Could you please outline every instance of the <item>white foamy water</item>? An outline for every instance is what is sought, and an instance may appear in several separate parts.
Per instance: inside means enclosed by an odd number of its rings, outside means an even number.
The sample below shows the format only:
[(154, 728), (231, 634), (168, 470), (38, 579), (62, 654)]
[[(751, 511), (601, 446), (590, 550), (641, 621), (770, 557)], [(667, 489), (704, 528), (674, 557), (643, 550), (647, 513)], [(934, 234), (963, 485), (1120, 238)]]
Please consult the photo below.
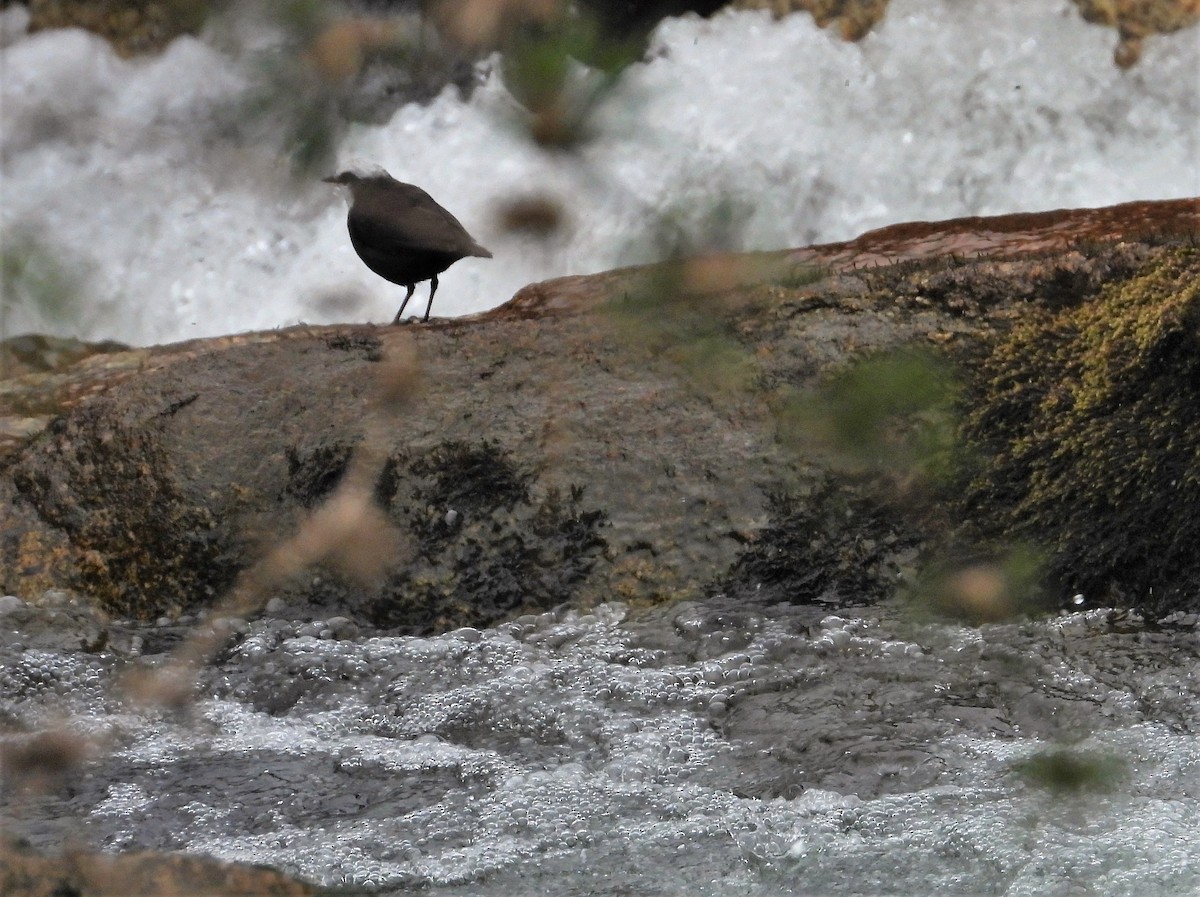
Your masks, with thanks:
[[(969, 628), (908, 622), (893, 610), (867, 609), (801, 626), (789, 607), (725, 612), (684, 604), (640, 623), (614, 604), (588, 612), (547, 613), (485, 630), (462, 630), (435, 637), (333, 637), (334, 624), (261, 620), (205, 677), (197, 703), (187, 718), (137, 710), (110, 697), (123, 662), (109, 654), (57, 655), (0, 642), (0, 712), (25, 727), (69, 709), (83, 729), (111, 732), (112, 756), (99, 758), (65, 795), (23, 806), (18, 796), (0, 802), (6, 825), (45, 848), (49, 820), (58, 822), (54, 836), (115, 849), (185, 850), (285, 869), (317, 882), (450, 897), (569, 895), (660, 897), (925, 894), (1122, 897), (1184, 897), (1200, 890), (1200, 690), (1195, 629), (1158, 634), (1102, 610), (1042, 622)], [(1051, 750), (1098, 762), (1108, 773), (1061, 791), (1022, 771), (1021, 763)]]
[[(665, 217), (696, 234), (715, 205), (724, 200), (735, 221), (732, 243), (746, 249), (773, 249), (841, 239), (890, 223), (1200, 194), (1200, 51), (1196, 29), (1150, 40), (1141, 64), (1123, 73), (1110, 61), (1115, 32), (1083, 23), (1068, 3), (1042, 0), (896, 0), (882, 25), (859, 44), (844, 44), (800, 14), (777, 23), (751, 12), (671, 21), (660, 27), (647, 63), (633, 67), (600, 118), (600, 135), (578, 158), (549, 155), (531, 146), (511, 125), (514, 103), (494, 75), (464, 104), (452, 88), (428, 107), (402, 107), (386, 125), (353, 127), (338, 151), (342, 164), (382, 165), (398, 178), (419, 183), (456, 214), (496, 258), (462, 261), (444, 275), (434, 313), (453, 316), (497, 306), (530, 281), (651, 260), (659, 252)], [(78, 303), (64, 318), (47, 315), (20, 290), (6, 298), (2, 326), (7, 334), (36, 331), (149, 343), (306, 322), (390, 320), (403, 293), (363, 269), (347, 242), (342, 201), (327, 184), (293, 190), (275, 147), (225, 140), (204, 124), (250, 89), (255, 60), (233, 58), (202, 40), (181, 38), (159, 57), (122, 62), (99, 39), (77, 32), (11, 35), (16, 14), (9, 11), (3, 55), (2, 218), (5, 235), (29, 231), (82, 282)], [(536, 190), (562, 198), (572, 216), (570, 232), (546, 245), (501, 232), (492, 215), (499, 201)]]

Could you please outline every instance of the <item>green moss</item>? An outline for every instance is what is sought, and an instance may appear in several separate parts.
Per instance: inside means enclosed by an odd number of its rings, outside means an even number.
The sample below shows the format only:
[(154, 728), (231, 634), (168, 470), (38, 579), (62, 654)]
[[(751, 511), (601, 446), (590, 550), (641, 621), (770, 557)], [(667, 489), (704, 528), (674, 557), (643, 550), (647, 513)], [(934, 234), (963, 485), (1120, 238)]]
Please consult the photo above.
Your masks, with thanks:
[(985, 347), (966, 390), (964, 434), (984, 461), (969, 478), (962, 500), (965, 513), (988, 537), (1035, 543), (1047, 550), (1049, 577), (1095, 601), (1125, 600), (1148, 608), (1179, 607), (1185, 583), (1198, 581), (1200, 561), (1194, 547), (1200, 543), (1200, 252), (1190, 247), (1162, 247), (1128, 278), (1109, 284), (1092, 302), (1051, 310), (1032, 305), (1021, 322)]

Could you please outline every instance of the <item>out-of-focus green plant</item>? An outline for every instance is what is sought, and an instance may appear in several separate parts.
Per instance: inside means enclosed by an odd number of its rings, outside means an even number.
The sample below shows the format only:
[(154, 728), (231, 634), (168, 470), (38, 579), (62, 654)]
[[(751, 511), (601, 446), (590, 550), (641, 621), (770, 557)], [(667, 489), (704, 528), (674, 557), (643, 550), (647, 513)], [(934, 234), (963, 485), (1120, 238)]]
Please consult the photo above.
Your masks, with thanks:
[(785, 289), (798, 289), (816, 283), (829, 274), (828, 270), (820, 266), (809, 264), (785, 263), (783, 267), (771, 266), (776, 269), (769, 275), (769, 282)]
[(448, 45), (475, 58), (495, 49), (500, 52), (500, 74), (506, 87), (525, 111), (517, 127), (543, 149), (569, 152), (583, 146), (592, 135), (591, 117), (618, 82), (625, 69), (642, 55), (638, 43), (624, 40), (605, 32), (589, 9), (561, 0), (430, 0), (423, 5), (427, 19)]
[(250, 88), (219, 116), (218, 129), (222, 137), (277, 146), (280, 155), (290, 163), (294, 177), (303, 181), (331, 172), (340, 140), (350, 121), (382, 121), (404, 101), (428, 102), (448, 83), (462, 84), (473, 77), (462, 56), (437, 38), (418, 15), (353, 15), (321, 0), (275, 0), (257, 7), (241, 6), (213, 25), (214, 41), (238, 45), (244, 28), (238, 16), (265, 16), (283, 37), (279, 42), (253, 52)]
[(774, 404), (782, 440), (823, 453), (838, 467), (856, 472), (870, 471), (891, 473), (905, 483), (916, 477), (938, 483), (955, 465), (957, 379), (947, 362), (932, 351), (917, 347), (903, 347), (866, 356), (830, 378), (823, 387), (811, 392), (781, 390)]
[(933, 345), (904, 344), (853, 359), (812, 388), (762, 378), (758, 357), (742, 334), (756, 318), (753, 303), (771, 300), (772, 290), (805, 288), (823, 273), (789, 264), (785, 256), (734, 252), (752, 207), (725, 197), (706, 209), (677, 209), (662, 216), (652, 245), (669, 260), (652, 266), (609, 306), (618, 332), (627, 344), (643, 346), (649, 359), (673, 362), (683, 376), (712, 400), (733, 406), (763, 401), (773, 414), (780, 445), (792, 449), (805, 465), (818, 460), (821, 469), (856, 494), (868, 494), (910, 519), (912, 531), (928, 533), (923, 571), (907, 576), (904, 592), (917, 616), (933, 615), (978, 623), (1002, 620), (1046, 608), (1045, 557), (1032, 546), (1021, 544), (976, 545), (963, 531), (949, 492), (978, 462), (961, 438), (961, 379), (949, 357)]
[(1032, 785), (1059, 795), (1066, 794), (1101, 793), (1113, 790), (1128, 776), (1129, 770), (1127, 761), (1112, 754), (1059, 748), (1037, 753), (1012, 765), (1013, 770)]
[(661, 215), (650, 237), (653, 255), (667, 260), (646, 268), (634, 286), (610, 304), (611, 318), (626, 344), (641, 345), (650, 355), (671, 360), (694, 385), (711, 397), (744, 398), (757, 381), (758, 368), (752, 354), (738, 338), (736, 331), (738, 289), (766, 281), (778, 274), (778, 266), (759, 255), (734, 253), (752, 208), (730, 196), (722, 196), (702, 209), (674, 208)]
[(640, 288), (623, 296), (610, 306), (612, 319), (626, 344), (641, 345), (650, 356), (664, 358), (674, 363), (688, 380), (709, 395), (738, 396), (750, 388), (755, 378), (755, 367), (751, 357), (738, 343), (717, 294), (687, 293), (679, 288), (685, 277), (681, 262), (661, 266), (646, 278)]
[[(637, 58), (634, 48), (604, 37), (594, 21), (583, 13), (562, 16), (512, 29), (504, 44), (501, 72), (505, 85), (530, 114), (527, 129), (529, 135), (538, 145), (550, 150), (575, 150), (593, 136), (591, 118), (616, 85), (625, 69)], [(579, 60), (587, 60), (589, 68), (585, 71)]]
[(813, 391), (784, 390), (774, 404), (782, 441), (825, 459), (830, 468), (847, 474), (880, 476), (893, 493), (891, 502), (901, 504), (914, 519), (928, 520), (940, 534), (936, 555), (907, 586), (904, 592), (914, 613), (962, 620), (975, 624), (1004, 620), (1047, 607), (1045, 554), (1035, 546), (1019, 543), (990, 545), (960, 544), (959, 527), (948, 492), (977, 461), (961, 439), (960, 379), (949, 362), (932, 348), (905, 346), (872, 354), (854, 362)]
[(19, 305), (35, 310), (37, 316), (49, 322), (67, 322), (79, 319), (82, 282), (81, 266), (70, 262), (61, 251), (56, 251), (43, 236), (28, 231), (14, 230), (0, 234), (0, 339), (8, 336), (9, 314)]
[(928, 564), (907, 587), (905, 594), (910, 609), (918, 617), (950, 618), (976, 625), (989, 622), (1000, 622), (1044, 606), (1045, 599), (1042, 579), (1045, 568), (1045, 554), (1030, 545), (1017, 544), (1000, 549), (994, 554), (984, 557), (965, 558), (952, 556)]

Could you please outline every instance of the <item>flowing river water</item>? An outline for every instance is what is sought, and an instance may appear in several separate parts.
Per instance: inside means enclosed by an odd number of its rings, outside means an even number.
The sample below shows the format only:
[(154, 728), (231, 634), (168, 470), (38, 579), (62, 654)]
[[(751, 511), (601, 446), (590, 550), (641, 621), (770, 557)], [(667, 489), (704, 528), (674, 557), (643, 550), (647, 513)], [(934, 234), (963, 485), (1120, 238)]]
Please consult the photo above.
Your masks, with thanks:
[(96, 634), (87, 613), (62, 603), (36, 607), (0, 598), (0, 738), (13, 743), (58, 720), (106, 745), (57, 792), (40, 796), (4, 791), (3, 825), (42, 849), (77, 842), (110, 850), (179, 850), (271, 865), (323, 884), (432, 895), (917, 895), (1193, 895), (1200, 892), (1200, 644), (1194, 618), (1153, 626), (1127, 613), (1091, 609), (1052, 619), (971, 627), (919, 620), (903, 608), (733, 607), (721, 599), (634, 613), (619, 604), (527, 617), (486, 630), (465, 629), (429, 638), (368, 635), (348, 620), (216, 622), (234, 633), (229, 646), (204, 672), (196, 700), (182, 711), (146, 709), (119, 697), (113, 682), (129, 665), (158, 663), (181, 634), (179, 628), (108, 625), (108, 642), (75, 649)]

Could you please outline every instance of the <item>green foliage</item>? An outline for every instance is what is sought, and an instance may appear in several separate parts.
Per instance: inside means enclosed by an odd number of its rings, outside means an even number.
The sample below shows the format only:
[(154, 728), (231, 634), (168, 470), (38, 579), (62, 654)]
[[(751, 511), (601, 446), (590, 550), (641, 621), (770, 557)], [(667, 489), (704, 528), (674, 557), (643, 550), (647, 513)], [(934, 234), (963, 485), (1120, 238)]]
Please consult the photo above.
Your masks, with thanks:
[(798, 289), (814, 284), (829, 276), (829, 270), (820, 266), (801, 264), (797, 265), (790, 265), (781, 273), (771, 277), (770, 282), (782, 288), (791, 290)]
[(282, 52), (264, 53), (257, 58), (253, 82), (244, 95), (222, 112), (220, 126), (224, 138), (232, 137), (244, 142), (262, 142), (277, 145), (281, 156), (288, 160), (296, 177), (305, 178), (331, 170), (343, 127), (337, 114), (336, 85), (319, 77), (307, 67), (298, 45), (288, 47)]
[[(720, 193), (712, 202), (694, 207), (679, 204), (660, 214), (648, 239), (654, 256), (666, 260), (644, 270), (636, 286), (609, 304), (608, 315), (627, 344), (640, 345), (653, 357), (675, 363), (682, 375), (709, 397), (741, 401), (753, 392), (759, 376), (758, 365), (736, 330), (745, 312), (738, 292), (780, 277), (780, 264), (771, 254), (735, 254), (742, 241), (742, 232), (754, 208), (746, 200)], [(811, 282), (820, 276), (810, 268), (788, 265), (783, 277)]]
[[(592, 136), (590, 119), (618, 82), (625, 69), (638, 58), (636, 47), (604, 37), (593, 18), (581, 12), (574, 15), (560, 16), (539, 24), (530, 23), (512, 30), (504, 44), (501, 65), (501, 75), (508, 90), (533, 116), (526, 131), (534, 141), (547, 149), (575, 150)], [(584, 59), (591, 68), (586, 74), (577, 63)]]
[(0, 338), (6, 337), (8, 312), (19, 304), (30, 306), (45, 320), (63, 323), (78, 319), (80, 311), (82, 280), (81, 266), (73, 262), (41, 236), (25, 231), (7, 231), (0, 238)]
[(267, 5), (271, 14), (277, 22), (289, 30), (299, 34), (313, 35), (322, 27), (328, 23), (329, 17), (328, 4), (322, 0), (271, 0)]
[(756, 370), (749, 352), (739, 343), (717, 295), (688, 293), (680, 289), (681, 274), (676, 264), (667, 264), (649, 275), (641, 289), (625, 295), (610, 306), (610, 318), (627, 344), (641, 346), (650, 357), (669, 361), (694, 386), (711, 397), (727, 396), (736, 399), (750, 389), (754, 381)]
[(1013, 764), (1013, 769), (1030, 784), (1058, 795), (1066, 794), (1097, 793), (1111, 791), (1127, 777), (1129, 771), (1127, 762), (1120, 758), (1109, 754), (1061, 749), (1055, 749), (1035, 754), (1026, 759)]
[(785, 443), (825, 453), (836, 467), (857, 471), (870, 470), (890, 473), (906, 480), (916, 476), (940, 482), (956, 465), (955, 402), (958, 392), (957, 376), (944, 358), (920, 347), (906, 347), (867, 356), (829, 378), (821, 388), (811, 393), (781, 391), (774, 402), (780, 433)]
[(667, 207), (658, 217), (651, 239), (656, 257), (675, 260), (681, 262), (690, 256), (712, 252), (731, 252), (743, 249), (743, 232), (755, 209), (752, 202), (728, 192), (717, 190), (711, 198), (701, 203), (679, 204)]
[[(316, 175), (327, 175), (333, 170), (339, 143), (351, 121), (385, 121), (402, 99), (429, 101), (448, 83), (462, 83), (458, 75), (470, 69), (457, 54), (426, 43), (419, 25), (412, 18), (341, 14), (324, 0), (272, 0), (258, 11), (278, 27), (282, 40), (251, 55), (251, 82), (242, 96), (218, 112), (216, 126), (220, 139), (272, 147), (290, 164), (292, 176), (306, 182)], [(385, 62), (389, 85), (394, 86), (395, 100), (371, 80), (376, 62)], [(235, 44), (241, 39), (237, 19), (228, 24), (228, 41)]]
[(329, 168), (335, 156), (339, 129), (329, 104), (318, 101), (309, 105), (296, 107), (285, 137), (285, 144), (292, 167), (300, 175), (323, 172)]
[(1043, 579), (1046, 567), (1046, 555), (1031, 544), (998, 545), (990, 556), (965, 557), (949, 545), (941, 545), (939, 558), (925, 565), (902, 593), (910, 610), (916, 618), (948, 618), (976, 625), (1007, 620), (1028, 613), (1044, 612), (1048, 605)]

